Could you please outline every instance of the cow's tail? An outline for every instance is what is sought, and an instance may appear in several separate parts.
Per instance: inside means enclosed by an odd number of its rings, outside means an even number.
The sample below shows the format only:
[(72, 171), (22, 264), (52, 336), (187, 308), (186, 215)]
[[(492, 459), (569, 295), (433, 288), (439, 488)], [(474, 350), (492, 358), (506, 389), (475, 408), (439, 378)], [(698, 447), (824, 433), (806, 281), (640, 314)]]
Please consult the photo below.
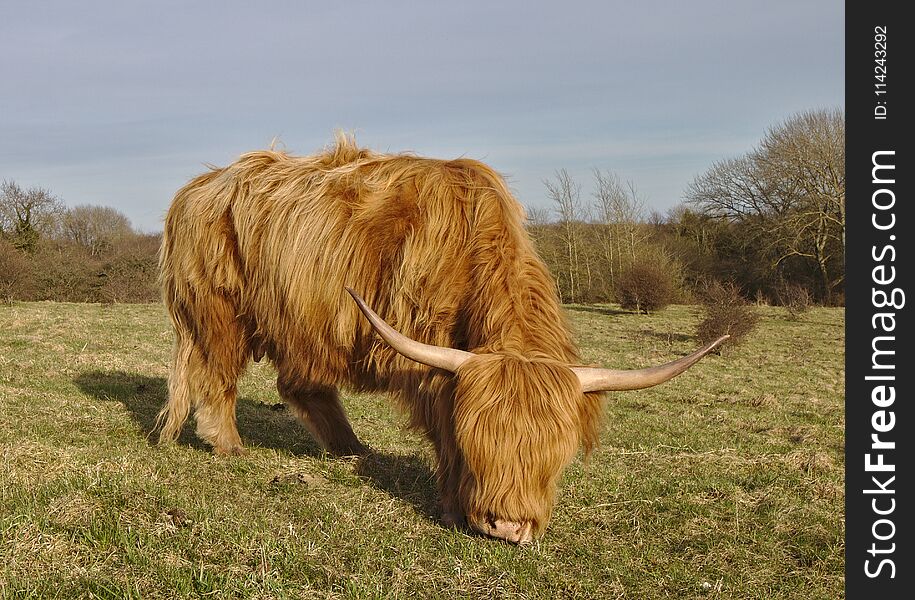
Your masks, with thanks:
[(178, 437), (189, 414), (192, 402), (192, 375), (189, 371), (193, 350), (190, 316), (187, 308), (187, 286), (180, 283), (187, 279), (183, 274), (188, 268), (180, 247), (175, 246), (182, 239), (179, 234), (182, 224), (187, 229), (187, 224), (183, 222), (186, 196), (191, 186), (179, 191), (166, 219), (159, 259), (159, 282), (162, 290), (163, 300), (174, 327), (175, 339), (168, 379), (168, 398), (157, 417), (154, 430), (159, 430), (159, 443), (174, 442)]
[(191, 344), (183, 343), (179, 332), (175, 345), (171, 367), (168, 380), (168, 399), (157, 417), (156, 428), (160, 430), (159, 437), (160, 443), (174, 442), (178, 437), (189, 414), (190, 410), (192, 397), (190, 388), (191, 382), (188, 371), (190, 359), (190, 354), (193, 350)]

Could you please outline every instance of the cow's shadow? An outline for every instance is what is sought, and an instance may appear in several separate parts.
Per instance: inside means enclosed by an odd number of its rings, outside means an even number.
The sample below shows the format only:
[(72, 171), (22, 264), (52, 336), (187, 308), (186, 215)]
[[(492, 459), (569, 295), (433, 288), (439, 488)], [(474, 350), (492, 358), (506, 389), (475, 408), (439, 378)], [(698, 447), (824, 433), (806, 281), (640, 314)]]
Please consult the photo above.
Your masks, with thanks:
[[(420, 455), (399, 455), (386, 452), (373, 452), (355, 461), (354, 471), (369, 484), (391, 495), (402, 499), (413, 505), (418, 513), (433, 521), (439, 522), (440, 516), (434, 476)], [(88, 371), (77, 376), (73, 382), (86, 394), (107, 402), (118, 402), (126, 408), (150, 444), (155, 444), (157, 439), (157, 417), (167, 398), (167, 381), (162, 377), (154, 377), (122, 371)], [(324, 450), (286, 409), (283, 403), (271, 405), (240, 397), (237, 406), (237, 425), (244, 444), (288, 452), (293, 455), (320, 458), (328, 456)], [(191, 417), (176, 442), (206, 452), (211, 450), (195, 435)]]
[(404, 500), (412, 505), (419, 514), (434, 522), (439, 523), (441, 519), (441, 514), (436, 486), (433, 475), (425, 461), (418, 455), (400, 455), (383, 452), (373, 452), (368, 455), (360, 458), (355, 465), (355, 472), (369, 484), (393, 496)]
[[(156, 442), (158, 433), (156, 425), (157, 415), (167, 399), (167, 384), (165, 379), (121, 371), (90, 371), (79, 375), (73, 380), (83, 392), (104, 401), (120, 402), (129, 412), (151, 445)], [(286, 409), (284, 404), (270, 405), (240, 397), (237, 403), (237, 425), (242, 439), (249, 445), (285, 451), (298, 456), (304, 455), (318, 457), (323, 455), (324, 451)], [(195, 435), (191, 417), (177, 440), (179, 444), (208, 450), (207, 446)]]

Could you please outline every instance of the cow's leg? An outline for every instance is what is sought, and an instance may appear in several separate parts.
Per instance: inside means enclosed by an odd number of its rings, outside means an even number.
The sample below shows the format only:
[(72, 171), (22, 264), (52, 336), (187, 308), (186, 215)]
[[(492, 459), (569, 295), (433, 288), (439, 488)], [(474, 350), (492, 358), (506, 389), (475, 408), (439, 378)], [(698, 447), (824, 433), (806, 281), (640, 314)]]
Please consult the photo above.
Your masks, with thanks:
[(210, 444), (216, 454), (240, 454), (244, 451), (236, 422), (237, 382), (247, 363), (250, 353), (244, 328), (237, 316), (238, 312), (233, 303), (220, 299), (207, 307), (203, 330), (204, 344), (197, 346), (204, 358), (195, 377), (199, 395), (195, 413), (198, 436)]
[(436, 454), (436, 478), (442, 510), (442, 523), (449, 527), (457, 527), (464, 524), (465, 516), (460, 497), (460, 482), (464, 467), (463, 460), (456, 441), (453, 418), (454, 392), (454, 381), (450, 378), (443, 378), (439, 375), (416, 386), (423, 391), (412, 397), (416, 400), (411, 406), (411, 424), (414, 428), (422, 430), (433, 444)]
[(236, 424), (237, 374), (233, 377), (221, 369), (222, 365), (213, 365), (208, 363), (204, 369), (204, 375), (198, 379), (199, 399), (194, 412), (197, 424), (196, 431), (198, 436), (212, 446), (215, 454), (241, 454), (245, 451)]
[(353, 431), (341, 404), (335, 387), (297, 382), (294, 378), (281, 375), (277, 381), (277, 389), (282, 399), (288, 403), (292, 411), (319, 443), (329, 452), (337, 456), (359, 456), (368, 454), (368, 448), (361, 443)]
[(185, 306), (172, 306), (177, 337), (169, 383), (169, 400), (160, 417), (165, 419), (159, 440), (168, 441), (176, 439), (192, 405), (195, 410), (198, 436), (212, 446), (216, 454), (239, 454), (244, 451), (236, 423), (237, 381), (246, 364), (249, 354), (244, 331), (236, 316), (237, 312), (233, 305), (224, 298), (214, 295), (207, 298), (207, 307), (192, 311)]
[(449, 527), (457, 527), (463, 525), (465, 520), (464, 511), (460, 501), (459, 490), (463, 464), (452, 434), (446, 428), (443, 435), (431, 436), (437, 453), (436, 478), (441, 499), (442, 517), (442, 523)]

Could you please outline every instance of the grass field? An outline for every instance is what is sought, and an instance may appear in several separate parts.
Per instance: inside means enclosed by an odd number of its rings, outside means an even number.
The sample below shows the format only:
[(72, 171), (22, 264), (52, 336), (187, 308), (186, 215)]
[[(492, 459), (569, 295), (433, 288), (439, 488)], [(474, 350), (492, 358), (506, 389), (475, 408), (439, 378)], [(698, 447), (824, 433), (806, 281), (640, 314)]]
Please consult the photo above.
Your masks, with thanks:
[[(553, 520), (542, 540), (520, 548), (440, 526), (429, 446), (400, 426), (402, 419), (381, 396), (347, 394), (344, 400), (358, 435), (378, 453), (364, 460), (328, 459), (279, 403), (270, 366), (254, 365), (241, 384), (238, 426), (251, 451), (243, 457), (215, 457), (193, 437), (191, 424), (177, 446), (156, 447), (148, 436), (165, 396), (171, 332), (162, 306), (19, 303), (0, 308), (0, 597), (213, 598), (452, 597), (587, 598), (841, 598), (844, 593), (844, 310), (815, 308), (792, 322), (781, 309), (762, 307), (760, 326), (745, 345), (708, 358), (676, 380), (654, 389), (611, 395), (601, 445), (586, 461), (579, 455), (564, 475)], [(681, 356), (696, 346), (691, 336), (698, 318), (694, 307), (676, 306), (647, 318), (603, 307), (567, 308), (587, 361), (619, 368), (644, 366)]]

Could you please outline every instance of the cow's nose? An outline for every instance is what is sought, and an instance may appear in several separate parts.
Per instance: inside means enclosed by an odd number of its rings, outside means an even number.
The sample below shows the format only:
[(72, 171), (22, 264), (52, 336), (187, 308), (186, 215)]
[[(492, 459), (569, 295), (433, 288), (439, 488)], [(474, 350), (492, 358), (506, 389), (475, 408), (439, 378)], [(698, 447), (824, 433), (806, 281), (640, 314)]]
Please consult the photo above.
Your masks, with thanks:
[(473, 528), (483, 534), (517, 544), (523, 544), (533, 541), (532, 522), (516, 522), (498, 519), (468, 519), (468, 520)]

